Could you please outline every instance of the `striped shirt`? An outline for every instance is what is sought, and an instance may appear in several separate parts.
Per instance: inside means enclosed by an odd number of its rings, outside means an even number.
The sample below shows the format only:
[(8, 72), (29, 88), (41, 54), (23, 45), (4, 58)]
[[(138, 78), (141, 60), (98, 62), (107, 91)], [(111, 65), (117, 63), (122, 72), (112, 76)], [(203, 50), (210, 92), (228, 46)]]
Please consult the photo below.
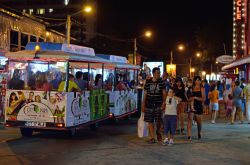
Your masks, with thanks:
[(153, 104), (161, 105), (163, 101), (163, 90), (167, 89), (166, 88), (166, 85), (164, 81), (161, 78), (156, 81), (153, 81), (152, 78), (147, 80), (146, 79), (145, 87), (144, 85), (144, 90), (147, 91), (146, 102), (149, 102)]

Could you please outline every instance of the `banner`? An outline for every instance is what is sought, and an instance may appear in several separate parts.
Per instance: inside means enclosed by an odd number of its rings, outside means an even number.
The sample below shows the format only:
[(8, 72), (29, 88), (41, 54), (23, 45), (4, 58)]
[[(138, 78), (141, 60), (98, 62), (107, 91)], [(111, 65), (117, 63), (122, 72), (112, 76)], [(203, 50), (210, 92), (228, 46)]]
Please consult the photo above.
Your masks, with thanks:
[(167, 64), (166, 66), (167, 72), (169, 76), (176, 77), (176, 65), (174, 64)]

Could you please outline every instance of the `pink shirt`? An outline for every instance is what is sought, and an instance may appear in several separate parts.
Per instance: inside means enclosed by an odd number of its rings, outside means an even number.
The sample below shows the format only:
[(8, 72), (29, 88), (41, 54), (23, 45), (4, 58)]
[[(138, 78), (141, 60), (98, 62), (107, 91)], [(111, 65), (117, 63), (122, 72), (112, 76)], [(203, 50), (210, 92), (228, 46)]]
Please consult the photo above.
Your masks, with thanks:
[(233, 100), (228, 99), (226, 103), (227, 107), (227, 109), (232, 109), (233, 105)]

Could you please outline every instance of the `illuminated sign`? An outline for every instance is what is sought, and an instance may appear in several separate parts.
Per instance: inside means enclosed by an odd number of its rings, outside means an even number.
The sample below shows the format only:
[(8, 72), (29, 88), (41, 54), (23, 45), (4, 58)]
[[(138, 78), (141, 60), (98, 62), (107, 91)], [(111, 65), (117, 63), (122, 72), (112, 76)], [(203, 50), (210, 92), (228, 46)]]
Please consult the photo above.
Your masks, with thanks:
[(166, 66), (166, 67), (168, 75), (173, 76), (171, 77), (176, 77), (176, 65), (174, 64), (169, 64), (167, 65)]
[(236, 18), (237, 20), (241, 20), (242, 18), (242, 13), (241, 9), (242, 5), (242, 0), (236, 0)]
[(93, 48), (92, 48), (81, 46), (69, 44), (62, 44), (61, 50), (68, 53), (78, 54), (82, 55), (95, 56), (95, 53)]

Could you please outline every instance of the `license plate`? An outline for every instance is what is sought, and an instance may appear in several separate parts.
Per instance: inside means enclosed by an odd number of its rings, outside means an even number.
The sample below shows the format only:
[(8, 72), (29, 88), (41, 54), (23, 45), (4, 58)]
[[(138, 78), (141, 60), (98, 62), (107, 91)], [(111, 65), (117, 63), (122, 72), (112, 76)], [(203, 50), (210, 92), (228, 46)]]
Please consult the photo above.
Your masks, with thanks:
[(38, 127), (46, 127), (46, 123), (44, 122), (39, 122), (31, 121), (27, 121), (25, 124), (25, 126)]

